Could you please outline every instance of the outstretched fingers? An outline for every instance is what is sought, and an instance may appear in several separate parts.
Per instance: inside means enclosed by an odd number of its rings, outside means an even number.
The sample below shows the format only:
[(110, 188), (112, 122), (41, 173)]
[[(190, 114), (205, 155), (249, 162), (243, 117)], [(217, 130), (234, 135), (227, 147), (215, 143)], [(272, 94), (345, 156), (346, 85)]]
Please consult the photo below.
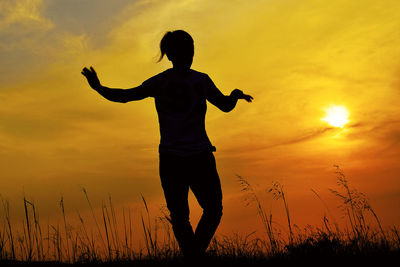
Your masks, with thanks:
[(93, 74), (96, 74), (96, 72), (92, 66), (90, 66), (90, 70), (91, 70)]
[(89, 84), (93, 89), (97, 89), (97, 88), (101, 87), (100, 81), (99, 80), (97, 74), (92, 66), (88, 67), (90, 68), (85, 67), (82, 69), (81, 74), (85, 76)]
[(81, 72), (81, 74), (85, 76), (86, 77), (91, 74), (91, 72), (88, 68), (84, 67)]
[(252, 102), (253, 98), (253, 97), (249, 95), (243, 94), (243, 98), (248, 102)]
[(91, 65), (89, 70), (87, 67), (84, 67), (81, 72), (82, 74), (86, 76), (87, 75), (92, 74), (96, 74), (96, 72), (92, 66)]

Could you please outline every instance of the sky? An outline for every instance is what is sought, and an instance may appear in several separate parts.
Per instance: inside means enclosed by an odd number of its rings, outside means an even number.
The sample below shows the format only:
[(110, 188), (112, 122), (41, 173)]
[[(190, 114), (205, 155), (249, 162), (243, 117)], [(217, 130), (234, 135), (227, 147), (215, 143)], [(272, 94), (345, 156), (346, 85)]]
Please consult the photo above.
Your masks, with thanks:
[[(338, 189), (334, 165), (339, 165), (354, 188), (366, 194), (384, 226), (400, 225), (400, 213), (392, 210), (400, 205), (400, 36), (400, 3), (395, 0), (332, 1), (312, 0), (223, 0), (219, 1), (169, 0), (68, 0), (0, 0), (0, 153), (0, 195), (9, 201), (17, 219), (24, 195), (34, 200), (43, 216), (56, 216), (59, 212), (58, 200), (63, 196), (67, 212), (87, 209), (82, 189), (86, 189), (96, 206), (111, 194), (116, 206), (131, 206), (139, 204), (143, 194), (156, 212), (164, 202), (158, 171), (158, 151), (159, 137), (158, 121), (153, 98), (122, 104), (107, 101), (90, 88), (80, 72), (85, 65), (95, 68), (103, 85), (115, 88), (131, 88), (171, 66), (166, 58), (158, 64), (159, 42), (166, 31), (184, 29), (194, 37), (195, 49), (193, 69), (207, 73), (225, 95), (237, 87), (255, 98), (253, 103), (239, 102), (236, 109), (226, 114), (209, 104), (206, 120), (207, 134), (217, 149), (215, 155), (224, 193), (224, 215), (218, 233), (262, 231), (255, 207), (248, 206), (238, 180), (238, 175), (246, 179), (253, 187), (266, 209), (276, 214), (276, 221), (284, 219), (282, 203), (272, 198), (266, 189), (276, 180), (284, 186), (293, 221), (299, 225), (319, 224), (329, 208), (340, 221), (339, 201), (328, 189)], [(335, 127), (323, 120), (327, 107), (342, 106), (349, 111), (348, 123), (342, 127)], [(200, 211), (191, 195), (192, 215), (198, 218)]]

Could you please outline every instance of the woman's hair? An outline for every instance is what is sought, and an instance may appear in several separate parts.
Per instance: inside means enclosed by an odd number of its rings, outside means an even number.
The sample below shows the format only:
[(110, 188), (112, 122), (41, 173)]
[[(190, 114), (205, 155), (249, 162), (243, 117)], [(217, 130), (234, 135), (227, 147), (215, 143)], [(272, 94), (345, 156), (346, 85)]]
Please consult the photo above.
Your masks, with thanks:
[(166, 54), (169, 59), (172, 56), (182, 53), (194, 53), (194, 42), (192, 37), (186, 31), (180, 30), (173, 31), (167, 31), (161, 40), (160, 44), (160, 48), (161, 54), (158, 61), (159, 63)]

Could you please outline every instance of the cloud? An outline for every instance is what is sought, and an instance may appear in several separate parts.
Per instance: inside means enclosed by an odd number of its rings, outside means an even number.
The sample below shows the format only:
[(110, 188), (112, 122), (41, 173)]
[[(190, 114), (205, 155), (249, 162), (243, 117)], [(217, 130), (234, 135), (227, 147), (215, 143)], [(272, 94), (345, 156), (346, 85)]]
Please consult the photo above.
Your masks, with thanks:
[(17, 1), (9, 0), (2, 0), (0, 3), (0, 34), (2, 35), (6, 34), (12, 36), (17, 36), (22, 38), (32, 32), (41, 31), (46, 31), (52, 28), (53, 26), (52, 22), (41, 15), (41, 8), (43, 4), (43, 0), (21, 0)]
[(392, 118), (387, 118), (376, 122), (361, 122), (353, 126), (352, 128), (357, 128), (353, 131), (350, 131), (346, 136), (347, 139), (352, 140), (365, 140), (369, 143), (374, 145), (376, 153), (381, 153), (386, 152), (390, 150), (397, 149), (400, 142), (400, 121)]
[[(265, 140), (268, 139), (264, 136), (261, 140), (256, 137), (252, 138), (253, 134), (249, 133), (247, 134), (243, 133), (240, 135), (246, 135), (247, 138), (243, 137), (243, 138), (238, 137), (234, 138), (241, 140), (239, 146), (234, 145), (227, 149), (223, 149), (223, 152), (228, 154), (235, 153), (235, 154), (247, 153), (251, 150), (251, 153), (258, 153), (263, 150), (267, 150), (282, 146), (288, 146), (306, 142), (319, 138), (325, 135), (326, 133), (335, 131), (336, 128), (330, 127), (323, 128), (312, 130), (306, 130), (303, 134), (299, 134), (293, 137), (287, 137), (286, 139), (280, 138), (279, 139), (266, 144)], [(246, 142), (247, 139), (248, 144), (243, 146)]]
[[(44, 44), (48, 34), (54, 27), (53, 23), (42, 15), (43, 5), (43, 0), (20, 0), (16, 1), (10, 0), (2, 0), (0, 3), (0, 60), (2, 63), (0, 66), (0, 82), (3, 86), (12, 83), (16, 81), (20, 82), (26, 79), (25, 74), (37, 67), (37, 62), (41, 62), (48, 56), (43, 56), (43, 49), (47, 50)], [(21, 75), (25, 77), (21, 80)]]
[(41, 0), (21, 0), (17, 1), (11, 0), (2, 0), (0, 3), (0, 14), (1, 18), (0, 23), (0, 29), (15, 24), (28, 22), (29, 23), (33, 22), (37, 22), (48, 25), (49, 21), (41, 17), (40, 12), (40, 8), (44, 2)]

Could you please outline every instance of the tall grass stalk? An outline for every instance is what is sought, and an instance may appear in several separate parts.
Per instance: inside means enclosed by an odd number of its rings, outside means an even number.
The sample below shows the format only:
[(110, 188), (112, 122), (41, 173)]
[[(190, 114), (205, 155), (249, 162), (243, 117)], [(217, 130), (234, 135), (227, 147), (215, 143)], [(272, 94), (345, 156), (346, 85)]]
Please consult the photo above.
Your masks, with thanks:
[[(83, 255), (85, 255), (85, 258), (90, 261), (95, 259), (96, 257), (96, 251), (94, 242), (93, 238), (90, 238), (86, 229), (86, 227), (83, 219), (79, 212), (77, 211), (78, 218), (81, 226), (82, 237), (77, 232), (77, 235), (81, 244), (81, 248), (83, 249)], [(79, 245), (75, 246), (78, 247), (78, 246)]]
[(155, 221), (154, 228), (154, 235), (153, 233), (151, 225), (150, 214), (147, 204), (147, 203), (143, 195), (141, 195), (143, 203), (144, 204), (147, 216), (147, 225), (144, 221), (143, 214), (141, 214), (141, 218), (142, 226), (144, 234), (147, 252), (150, 257), (154, 257), (158, 255), (157, 233), (157, 221)]
[(106, 217), (106, 210), (105, 212), (106, 207), (103, 202), (102, 209), (102, 211), (104, 227), (106, 236), (107, 246), (108, 260), (111, 261), (112, 257), (111, 247), (109, 237), (107, 224)]
[[(329, 208), (325, 202), (320, 196), (314, 189), (310, 189), (323, 204), (328, 212), (328, 213), (330, 217), (334, 222), (335, 229), (338, 234), (340, 231), (338, 223), (336, 221), (331, 213)], [(331, 229), (329, 220), (325, 214), (323, 217), (323, 223), (326, 229), (329, 233), (331, 235), (333, 235), (334, 232)]]
[[(62, 213), (64, 225), (65, 235), (66, 244), (67, 254), (67, 258), (69, 261), (70, 257), (69, 242), (70, 236), (67, 225), (65, 213), (64, 202), (62, 195), (59, 203)], [(73, 255), (72, 261), (75, 262), (75, 258)]]
[(45, 258), (43, 248), (43, 240), (42, 233), (39, 220), (39, 214), (33, 201), (32, 202), (32, 209), (34, 222), (35, 228), (34, 227), (35, 235), (35, 239), (37, 247), (36, 252), (37, 250), (38, 259), (43, 261)]
[(245, 200), (247, 201), (246, 205), (248, 205), (252, 203), (255, 203), (257, 209), (257, 213), (261, 220), (267, 235), (269, 242), (270, 247), (272, 254), (275, 254), (278, 250), (278, 243), (275, 237), (275, 235), (272, 226), (272, 213), (267, 214), (263, 208), (259, 199), (253, 188), (249, 182), (241, 176), (240, 175), (236, 175), (240, 184), (242, 192), (245, 192), (248, 198)]
[(11, 260), (15, 260), (16, 258), (15, 247), (13, 231), (11, 222), (10, 217), (9, 201), (2, 198), (2, 203), (5, 216), (5, 219), (7, 227), (7, 236), (10, 243), (11, 255)]
[(343, 204), (340, 206), (345, 213), (347, 217), (350, 224), (352, 230), (352, 234), (351, 238), (356, 242), (358, 246), (364, 246), (368, 243), (371, 238), (375, 238), (375, 233), (371, 232), (371, 228), (369, 226), (366, 221), (366, 213), (364, 212), (369, 212), (377, 223), (383, 242), (387, 244), (387, 238), (380, 221), (377, 215), (374, 210), (371, 206), (366, 195), (349, 186), (349, 184), (344, 173), (338, 165), (334, 165), (337, 176), (337, 184), (342, 191), (332, 190), (334, 189), (329, 189), (333, 194), (342, 200)]
[(31, 261), (32, 260), (33, 248), (31, 232), (31, 222), (30, 217), (28, 211), (28, 204), (31, 205), (31, 203), (27, 200), (26, 199), (25, 195), (24, 198), (24, 206), (25, 216), (25, 220), (26, 232), (24, 227), (24, 237), (28, 242), (23, 243), (21, 244), (26, 244), (26, 259), (27, 261)]
[(85, 188), (82, 187), (82, 190), (84, 194), (89, 205), (91, 211), (92, 217), (96, 225), (96, 228), (98, 232), (98, 235), (103, 245), (103, 248), (106, 249), (106, 245), (102, 235), (101, 232), (100, 228), (95, 215), (94, 212), (93, 208), (89, 199), (88, 194)]
[[(114, 244), (115, 244), (114, 248), (116, 252), (117, 260), (120, 256), (120, 243), (118, 230), (117, 223), (117, 219), (114, 208), (112, 203), (112, 199), (110, 193), (109, 196), (109, 204), (111, 216), (111, 221), (113, 225), (112, 228), (113, 228)], [(111, 223), (110, 224), (111, 226)]]
[(126, 222), (125, 209), (124, 207), (122, 211), (123, 215), (124, 232), (124, 241), (123, 252), (123, 256), (129, 258), (129, 249), (128, 240), (127, 227)]
[(289, 244), (291, 245), (293, 242), (293, 234), (290, 216), (288, 204), (286, 200), (285, 193), (283, 187), (283, 185), (278, 182), (273, 182), (272, 186), (268, 189), (268, 192), (272, 193), (275, 199), (282, 199), (284, 206), (286, 214), (287, 222), (288, 222), (289, 234)]

